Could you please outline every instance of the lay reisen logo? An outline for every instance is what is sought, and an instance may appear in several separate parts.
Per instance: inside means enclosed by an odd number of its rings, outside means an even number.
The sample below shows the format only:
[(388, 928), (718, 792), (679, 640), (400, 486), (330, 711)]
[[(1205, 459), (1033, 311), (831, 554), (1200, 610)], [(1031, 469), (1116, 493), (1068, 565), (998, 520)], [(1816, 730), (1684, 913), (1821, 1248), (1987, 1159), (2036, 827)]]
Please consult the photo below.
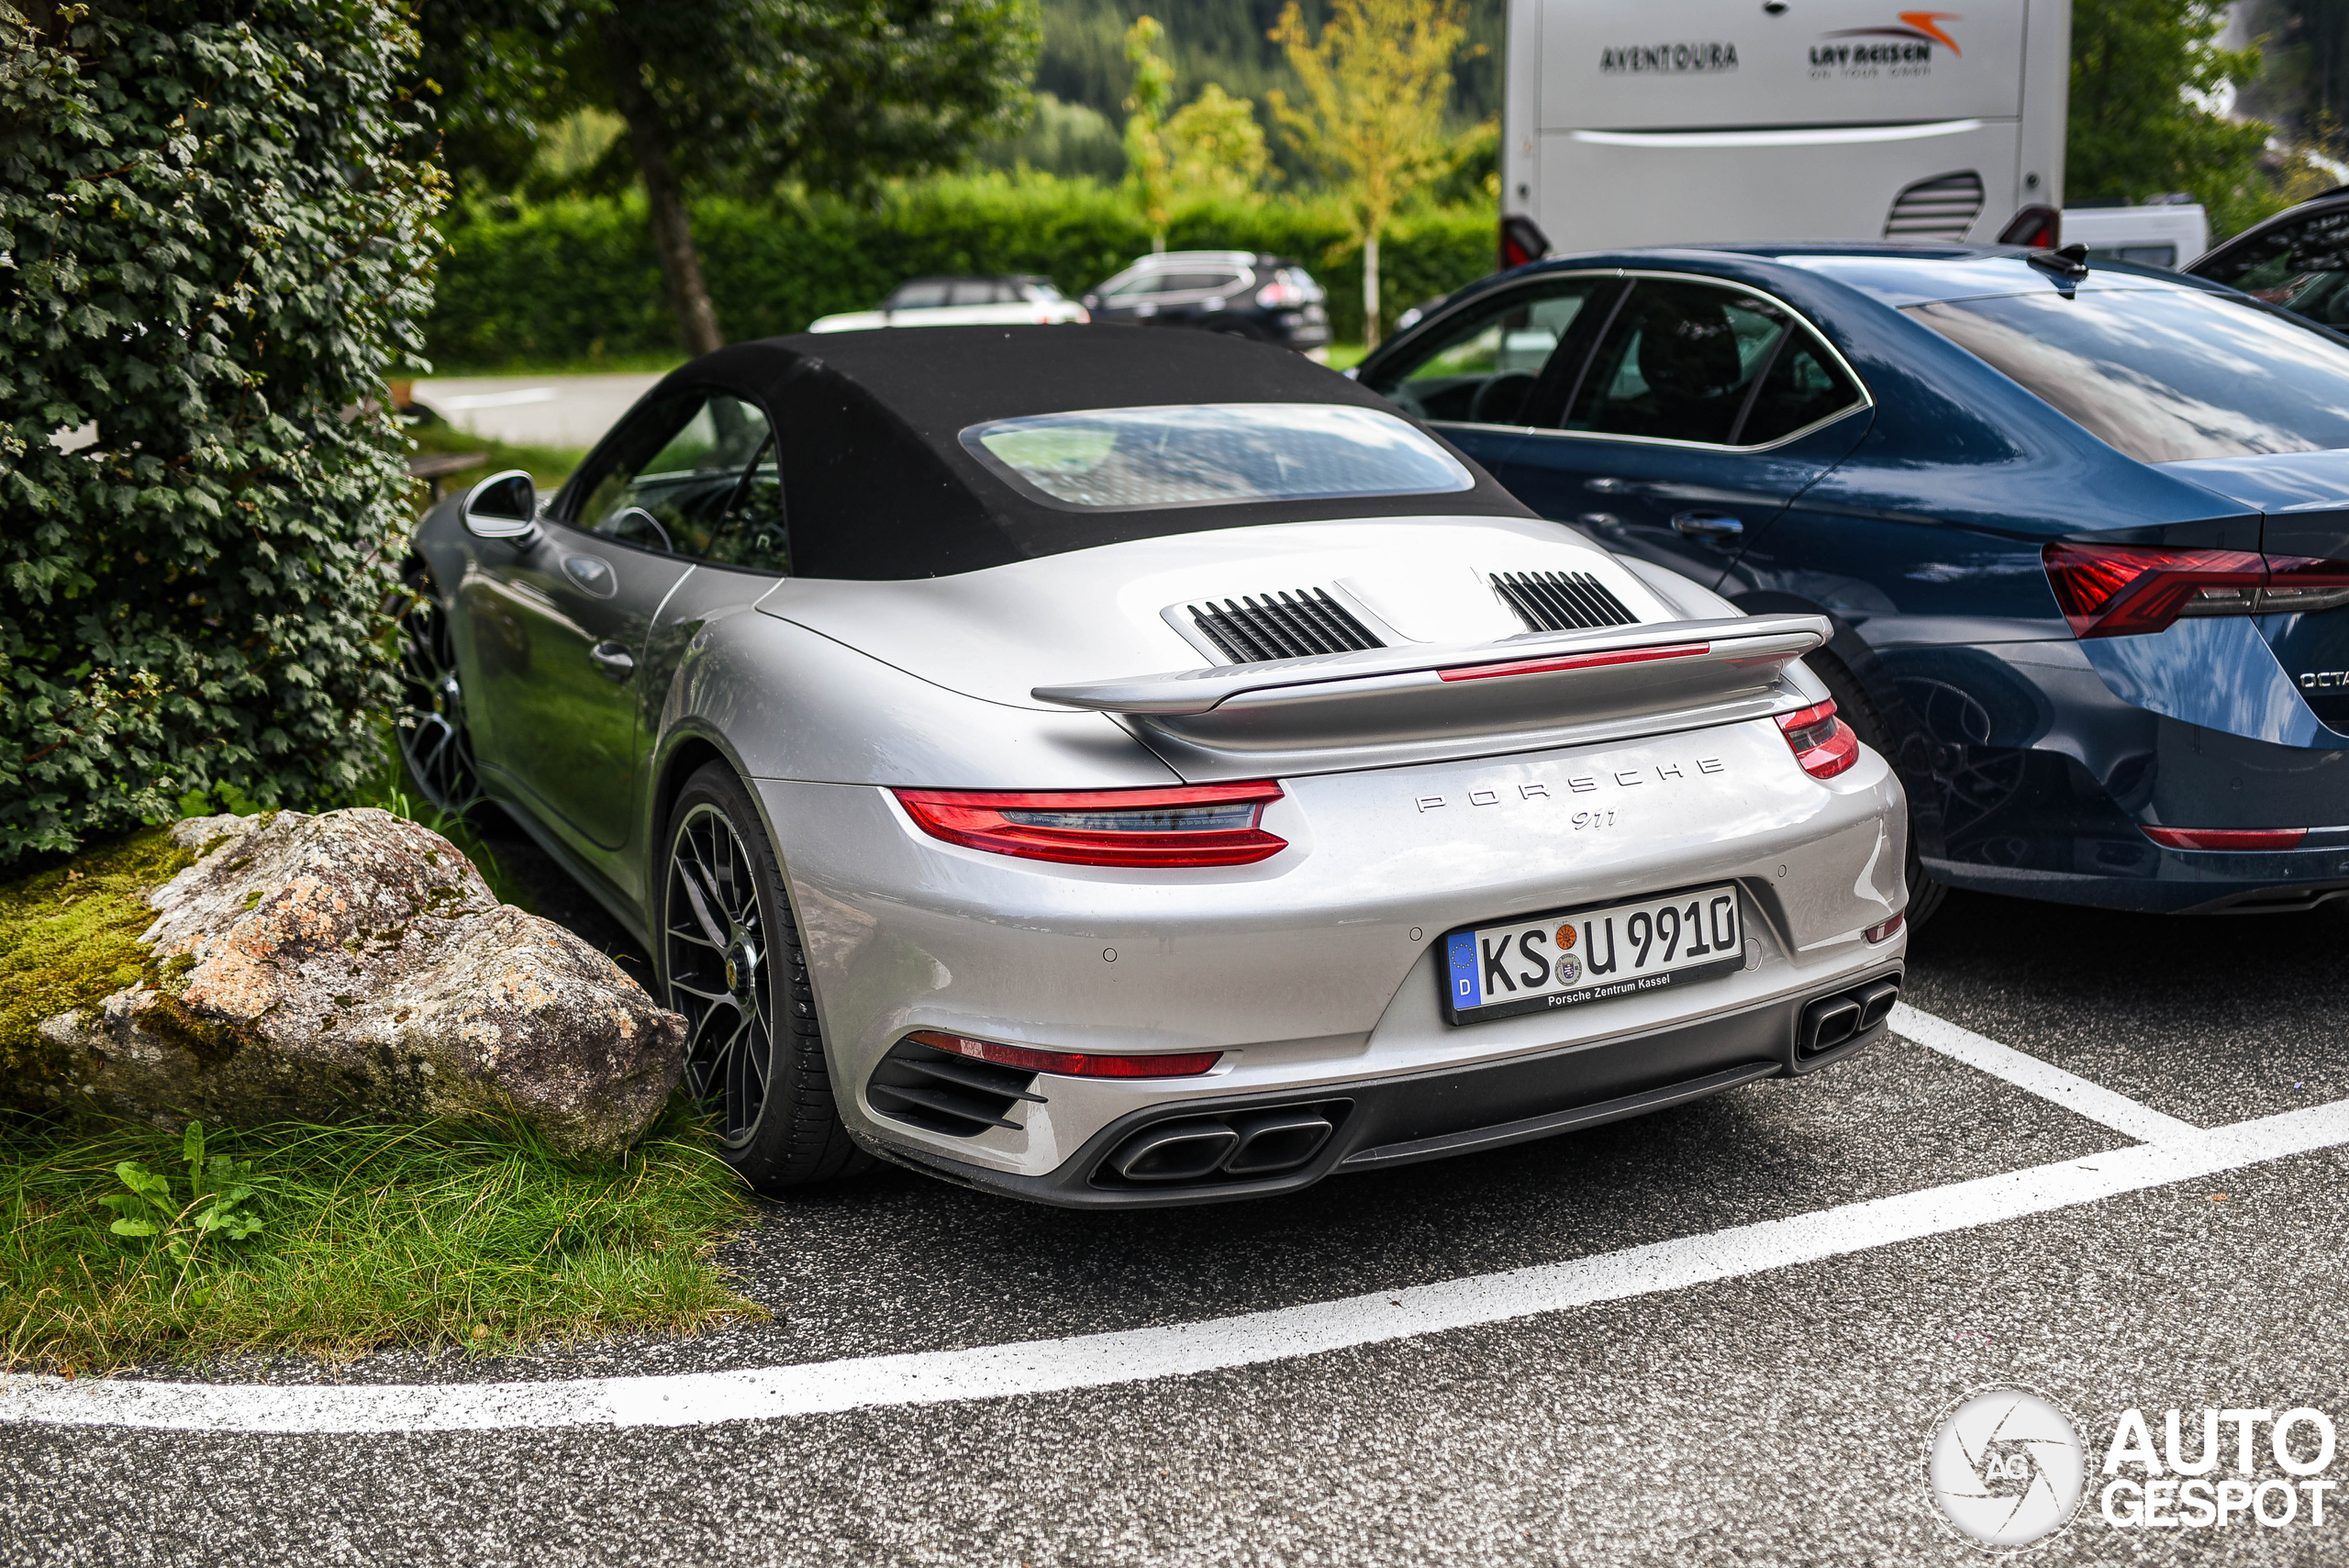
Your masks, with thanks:
[(1963, 56), (1960, 45), (1938, 24), (1964, 20), (1960, 14), (1928, 11), (1907, 11), (1897, 14), (1899, 25), (1840, 29), (1821, 35), (1829, 39), (1880, 39), (1890, 42), (1813, 45), (1810, 50), (1810, 63), (1814, 68), (1919, 65), (1930, 63), (1935, 46), (1946, 48), (1953, 58)]

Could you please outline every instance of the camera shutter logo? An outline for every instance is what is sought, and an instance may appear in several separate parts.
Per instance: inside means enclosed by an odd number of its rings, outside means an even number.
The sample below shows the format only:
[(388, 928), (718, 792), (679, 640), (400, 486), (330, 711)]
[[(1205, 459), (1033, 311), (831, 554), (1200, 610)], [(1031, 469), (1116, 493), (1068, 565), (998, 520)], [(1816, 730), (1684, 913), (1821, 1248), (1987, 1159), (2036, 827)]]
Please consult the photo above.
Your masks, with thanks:
[(2074, 1423), (2057, 1406), (2031, 1389), (1998, 1385), (1969, 1394), (1944, 1411), (1932, 1434), (1926, 1460), (1928, 1490), (1942, 1514), (1965, 1539), (1989, 1551), (2015, 1551), (2042, 1540), (2070, 1521), (2084, 1491), (2083, 1451)]

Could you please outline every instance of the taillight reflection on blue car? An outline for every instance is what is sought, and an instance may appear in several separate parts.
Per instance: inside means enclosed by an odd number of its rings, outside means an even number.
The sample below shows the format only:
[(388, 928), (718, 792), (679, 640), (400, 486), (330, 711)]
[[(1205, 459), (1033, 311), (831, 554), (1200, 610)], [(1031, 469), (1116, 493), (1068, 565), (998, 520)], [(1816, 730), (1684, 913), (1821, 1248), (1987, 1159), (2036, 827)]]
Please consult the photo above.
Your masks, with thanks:
[(2060, 542), (2044, 546), (2043, 559), (2054, 593), (2076, 639), (2158, 633), (2183, 617), (2310, 613), (2349, 605), (2349, 563), (2237, 550)]
[(1277, 783), (1264, 781), (1170, 788), (1034, 793), (895, 790), (896, 797), (924, 832), (945, 841), (1010, 856), (1074, 864), (1177, 868), (1246, 864), (1264, 860), (1286, 847), (1287, 841), (1258, 827), (1264, 806), (1284, 795)]

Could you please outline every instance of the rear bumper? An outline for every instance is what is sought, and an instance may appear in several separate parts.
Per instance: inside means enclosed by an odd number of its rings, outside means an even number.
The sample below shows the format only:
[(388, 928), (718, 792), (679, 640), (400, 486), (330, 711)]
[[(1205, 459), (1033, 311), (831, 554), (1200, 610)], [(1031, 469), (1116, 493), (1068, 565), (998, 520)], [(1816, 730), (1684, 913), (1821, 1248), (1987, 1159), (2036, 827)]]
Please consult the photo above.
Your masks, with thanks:
[[(1925, 868), (1937, 881), (1965, 889), (2148, 914), (2304, 909), (2349, 892), (2349, 744), (2309, 719), (2286, 741), (2187, 721), (2125, 699), (2079, 644), (2066, 640), (1902, 649), (1884, 655), (1885, 669), (1914, 728), (1901, 739), (1897, 761), (1918, 815)], [(2313, 829), (2301, 848), (2275, 853), (2169, 850), (2144, 837), (2141, 823), (2210, 828), (2297, 827)], [(2207, 651), (2214, 669), (2222, 651), (2258, 673), (2275, 662), (2264, 649)], [(2298, 709), (2298, 696), (2262, 691)]]
[[(1347, 1085), (1463, 1072), (1616, 1042), (1840, 988), (1900, 957), (1901, 940), (1875, 947), (1863, 935), (1903, 906), (1900, 794), (1874, 754), (1824, 784), (1800, 773), (1774, 723), (1762, 721), (1616, 745), (1286, 780), (1263, 825), (1289, 846), (1257, 864), (1181, 873), (1050, 864), (973, 851), (929, 838), (877, 787), (758, 781), (759, 795), (784, 854), (841, 1116), (850, 1132), (876, 1144), (1024, 1178), (1045, 1178), (1123, 1118), (1266, 1095), (1291, 1100), (1342, 1096)], [(1746, 900), (1747, 968), (1703, 982), (1454, 1028), (1442, 1018), (1442, 935), (1464, 925), (1733, 883)], [(1218, 1052), (1205, 1075), (1143, 1079), (1050, 1078), (1042, 1102), (952, 1129), (922, 1125), (871, 1092), (887, 1056), (915, 1030), (937, 1030), (1035, 1049), (1128, 1054)]]
[[(1152, 1106), (1128, 1114), (1102, 1128), (1057, 1169), (1037, 1176), (1018, 1174), (865, 1135), (859, 1140), (884, 1158), (974, 1188), (1056, 1207), (1107, 1208), (1162, 1207), (1242, 1200), (1297, 1191), (1335, 1174), (1357, 1173), (1502, 1148), (1690, 1103), (1763, 1078), (1805, 1074), (1836, 1063), (1882, 1037), (1883, 1021), (1822, 1050), (1805, 1051), (1801, 1038), (1806, 1013), (1815, 1006), (1899, 981), (1902, 966), (1895, 961), (1824, 988), (1684, 1025), (1487, 1065)], [(1237, 1123), (1291, 1109), (1319, 1113), (1334, 1125), (1326, 1143), (1301, 1167), (1267, 1177), (1140, 1184), (1120, 1179), (1110, 1163), (1120, 1151), (1157, 1130)]]

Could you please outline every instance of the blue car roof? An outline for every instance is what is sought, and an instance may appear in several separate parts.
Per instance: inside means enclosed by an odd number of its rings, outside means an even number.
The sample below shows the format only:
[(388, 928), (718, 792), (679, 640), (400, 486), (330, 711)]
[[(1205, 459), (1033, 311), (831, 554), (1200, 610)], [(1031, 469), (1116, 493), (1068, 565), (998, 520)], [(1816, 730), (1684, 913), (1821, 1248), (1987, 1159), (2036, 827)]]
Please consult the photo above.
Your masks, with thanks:
[[(2030, 264), (2031, 250), (2014, 247), (1847, 242), (1720, 244), (1636, 249), (1552, 258), (1533, 265), (1542, 270), (1606, 266), (1716, 269), (1727, 259), (1794, 268), (1832, 281), (1895, 308), (1928, 302), (2042, 291), (2054, 282), (2048, 271)], [(2086, 286), (2126, 281), (2130, 287), (2164, 287), (2199, 292), (2231, 292), (2199, 279), (2162, 269), (2093, 260)]]

